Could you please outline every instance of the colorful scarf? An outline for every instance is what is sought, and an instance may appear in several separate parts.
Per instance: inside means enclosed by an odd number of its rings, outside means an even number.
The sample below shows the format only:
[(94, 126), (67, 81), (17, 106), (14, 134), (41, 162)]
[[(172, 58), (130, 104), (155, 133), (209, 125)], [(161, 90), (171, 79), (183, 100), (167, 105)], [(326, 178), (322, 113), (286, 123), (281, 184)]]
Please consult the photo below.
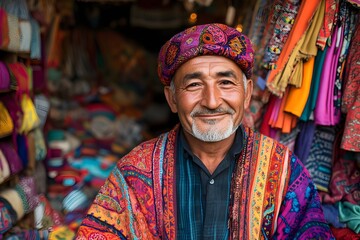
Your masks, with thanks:
[[(334, 239), (324, 218), (316, 188), (310, 179), (308, 173), (299, 160), (285, 147), (272, 139), (246, 128), (245, 147), (241, 153), (234, 171), (231, 186), (229, 216), (229, 239)], [(176, 192), (175, 162), (178, 126), (171, 131), (138, 146), (120, 160), (96, 197), (78, 231), (76, 239), (177, 239)]]

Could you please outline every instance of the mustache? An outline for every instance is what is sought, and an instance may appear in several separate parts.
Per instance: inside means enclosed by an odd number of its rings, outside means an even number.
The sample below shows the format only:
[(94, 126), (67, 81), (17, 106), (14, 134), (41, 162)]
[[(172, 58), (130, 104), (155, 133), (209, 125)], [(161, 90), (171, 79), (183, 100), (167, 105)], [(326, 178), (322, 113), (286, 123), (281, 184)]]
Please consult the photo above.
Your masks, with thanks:
[(194, 109), (190, 114), (191, 117), (196, 117), (194, 116), (202, 115), (207, 114), (205, 115), (218, 114), (233, 114), (236, 112), (231, 108), (226, 108), (208, 109), (204, 108), (202, 109)]

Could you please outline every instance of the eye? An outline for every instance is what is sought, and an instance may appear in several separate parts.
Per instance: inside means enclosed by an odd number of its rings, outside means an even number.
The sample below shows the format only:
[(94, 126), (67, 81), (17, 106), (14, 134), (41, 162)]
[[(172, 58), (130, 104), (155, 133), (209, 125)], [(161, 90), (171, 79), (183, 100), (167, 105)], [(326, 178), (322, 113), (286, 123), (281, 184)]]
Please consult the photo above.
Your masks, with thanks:
[(225, 79), (226, 80), (221, 80), (220, 84), (222, 85), (226, 85), (224, 86), (229, 85), (234, 85), (233, 81)]
[(201, 84), (200, 82), (192, 82), (188, 84), (187, 84), (185, 88), (188, 90), (192, 91), (197, 89), (200, 88)]

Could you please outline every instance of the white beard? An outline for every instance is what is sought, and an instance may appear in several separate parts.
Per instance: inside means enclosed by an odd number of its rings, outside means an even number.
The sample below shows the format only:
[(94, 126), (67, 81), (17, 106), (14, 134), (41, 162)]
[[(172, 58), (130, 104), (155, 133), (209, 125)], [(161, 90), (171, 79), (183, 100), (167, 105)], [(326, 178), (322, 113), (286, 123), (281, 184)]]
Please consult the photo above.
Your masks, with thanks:
[(224, 128), (223, 126), (220, 130), (217, 124), (217, 120), (209, 120), (204, 124), (208, 124), (207, 125), (204, 129), (199, 128), (199, 124), (198, 126), (196, 119), (192, 124), (192, 135), (198, 139), (205, 142), (217, 142), (223, 140), (227, 138), (235, 132), (239, 126), (234, 126), (233, 118), (231, 117), (232, 118), (228, 118), (228, 123), (223, 123)]

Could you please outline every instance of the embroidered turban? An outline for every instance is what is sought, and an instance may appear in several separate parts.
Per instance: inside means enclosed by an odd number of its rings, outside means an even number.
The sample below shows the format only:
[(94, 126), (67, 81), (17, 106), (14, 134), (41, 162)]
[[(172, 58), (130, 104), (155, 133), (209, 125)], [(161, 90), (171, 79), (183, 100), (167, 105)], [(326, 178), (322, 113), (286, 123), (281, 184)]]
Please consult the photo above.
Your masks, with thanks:
[(157, 69), (160, 80), (164, 85), (169, 85), (174, 74), (181, 65), (191, 59), (198, 56), (209, 55), (223, 56), (232, 60), (237, 64), (244, 73), (248, 79), (251, 78), (254, 61), (254, 51), (250, 39), (240, 32), (233, 28), (223, 24), (215, 23), (210, 24), (199, 25), (188, 28), (177, 34), (164, 44), (160, 50), (158, 58), (158, 69)]

